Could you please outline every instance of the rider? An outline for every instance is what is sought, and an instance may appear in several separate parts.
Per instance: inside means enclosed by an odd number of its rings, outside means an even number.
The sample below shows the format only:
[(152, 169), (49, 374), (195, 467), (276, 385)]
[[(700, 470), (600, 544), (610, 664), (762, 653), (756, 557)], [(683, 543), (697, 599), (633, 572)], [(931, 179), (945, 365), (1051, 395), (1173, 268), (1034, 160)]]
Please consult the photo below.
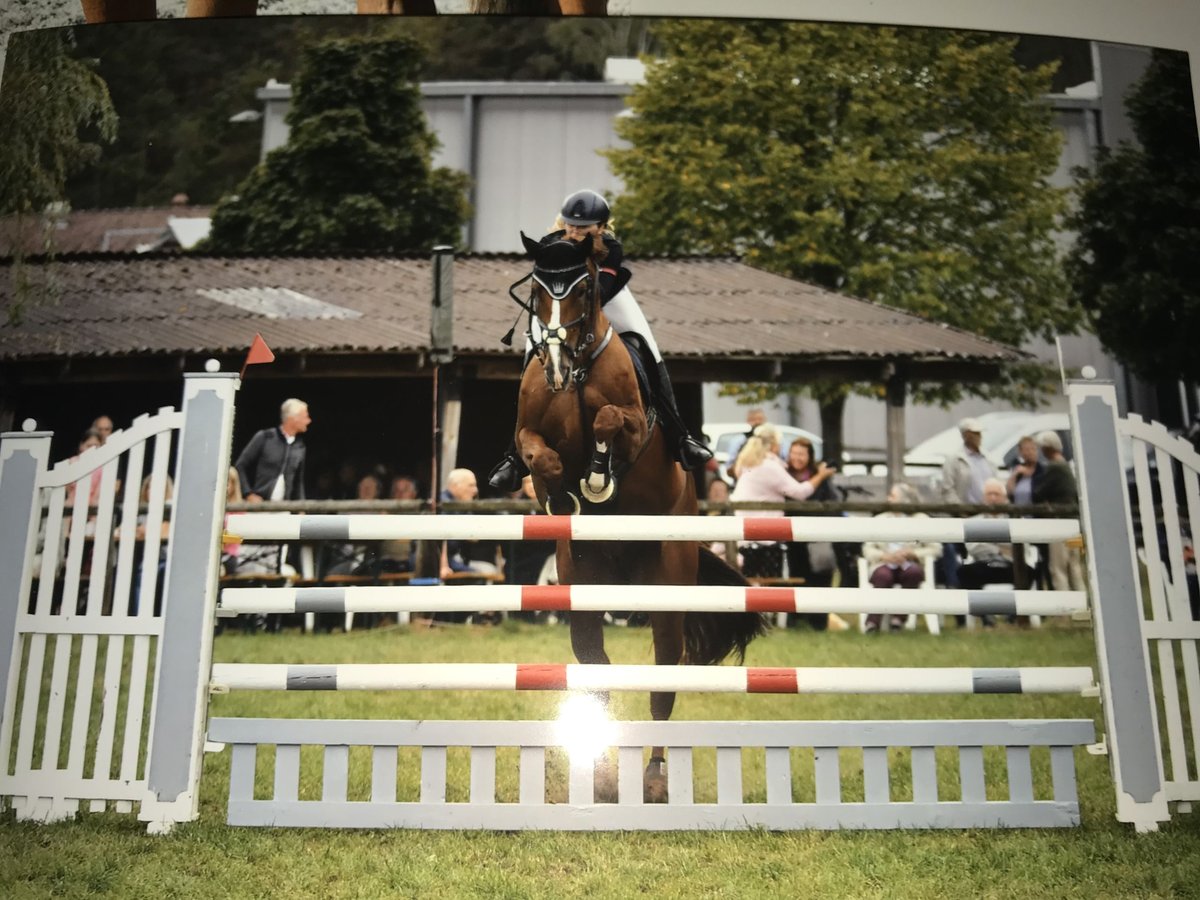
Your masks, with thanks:
[[(543, 245), (564, 238), (576, 241), (599, 234), (608, 252), (598, 273), (602, 308), (617, 333), (634, 332), (652, 355), (655, 364), (654, 397), (668, 439), (674, 447), (677, 460), (688, 470), (703, 466), (712, 458), (712, 450), (689, 434), (678, 410), (672, 385), (665, 364), (645, 318), (633, 295), (626, 286), (632, 274), (623, 264), (623, 250), (609, 223), (610, 207), (601, 195), (591, 190), (580, 190), (565, 199), (553, 231), (540, 240)], [(491, 486), (508, 491), (516, 490), (527, 471), (514, 446), (510, 448), (488, 477)]]

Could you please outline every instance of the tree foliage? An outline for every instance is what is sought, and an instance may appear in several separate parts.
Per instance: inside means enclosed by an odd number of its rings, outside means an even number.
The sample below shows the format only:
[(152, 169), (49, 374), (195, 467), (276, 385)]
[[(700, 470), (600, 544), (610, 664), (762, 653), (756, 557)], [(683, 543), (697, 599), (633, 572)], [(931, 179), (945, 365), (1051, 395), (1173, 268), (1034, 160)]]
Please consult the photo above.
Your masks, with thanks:
[(1200, 279), (1197, 275), (1196, 249), (1200, 244), (1200, 152), (1187, 54), (1155, 50), (1150, 65), (1130, 95), (1127, 106), (1140, 146), (1125, 145), (1102, 156), (1093, 175), (1081, 172), (1080, 201), (1073, 223), (1080, 236), (1069, 263), (1075, 291), (1105, 349), (1148, 379), (1200, 381), (1200, 355), (1196, 351), (1196, 337), (1200, 332)]
[[(1050, 109), (1039, 100), (1049, 87), (1052, 65), (1024, 71), (1013, 60), (1014, 41), (976, 34), (927, 30), (723, 21), (666, 23), (654, 33), (665, 55), (649, 64), (646, 83), (631, 95), (632, 116), (621, 119), (619, 132), (631, 146), (610, 151), (609, 159), (627, 189), (615, 206), (630, 252), (740, 254), (752, 264), (828, 288), (889, 305), (1009, 344), (1072, 330), (1079, 317), (1069, 304), (1053, 235), (1064, 209), (1064, 194), (1049, 184), (1061, 150)], [(1029, 387), (1025, 376), (1011, 374), (1004, 382), (978, 388), (991, 396), (1015, 396)], [(926, 385), (923, 395), (952, 400), (964, 387)]]
[(332, 16), (310, 17), (263, 16), (257, 19), (205, 19), (171, 20), (76, 29), (80, 53), (98, 60), (98, 71), (108, 82), (121, 122), (120, 135), (95, 166), (68, 182), (73, 208), (165, 205), (178, 193), (186, 193), (194, 204), (211, 204), (233, 189), (259, 161), (261, 126), (228, 121), (236, 112), (262, 108), (254, 93), (271, 79), (292, 83), (305, 48), (335, 38), (413, 37), (424, 49), (420, 80), (487, 80), (580, 81), (601, 79), (606, 56), (635, 54), (648, 48), (648, 20), (627, 18), (591, 19), (441, 16), (435, 17)]
[(0, 122), (4, 122), (5, 136), (0, 145), (0, 213), (31, 213), (64, 199), (67, 177), (100, 157), (101, 143), (113, 140), (116, 129), (116, 117), (105, 81), (86, 63), (71, 56), (70, 31), (44, 30), (13, 35), (9, 45), (3, 90), (0, 94)]
[(419, 72), (419, 45), (406, 37), (380, 39), (340, 39), (307, 48), (294, 89), (288, 120), (291, 130), (288, 144), (272, 152), (214, 212), (208, 247), (219, 252), (388, 252), (427, 249), (438, 243), (457, 244), (467, 214), (465, 174), (430, 166), (436, 139), (426, 125), (415, 80)]

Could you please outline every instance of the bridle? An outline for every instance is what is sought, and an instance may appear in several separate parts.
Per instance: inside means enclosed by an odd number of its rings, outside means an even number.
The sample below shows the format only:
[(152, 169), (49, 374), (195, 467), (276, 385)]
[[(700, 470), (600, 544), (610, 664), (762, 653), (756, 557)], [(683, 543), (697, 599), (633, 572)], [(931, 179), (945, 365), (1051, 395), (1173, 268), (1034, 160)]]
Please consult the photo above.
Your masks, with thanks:
[[(561, 270), (538, 269), (509, 286), (509, 295), (528, 315), (526, 335), (533, 353), (544, 363), (548, 387), (553, 392), (565, 390), (571, 381), (580, 386), (587, 380), (591, 366), (612, 341), (613, 331), (611, 324), (595, 349), (588, 350), (596, 343), (595, 324), (600, 307), (598, 278), (590, 261), (586, 271), (571, 281), (567, 277), (577, 271), (577, 267)], [(562, 303), (580, 290), (590, 297), (582, 314), (566, 323), (561, 320)], [(537, 290), (539, 285), (550, 298), (550, 321), (543, 321), (537, 313)], [(559, 355), (564, 353), (569, 362), (569, 377), (564, 383), (557, 379)], [(530, 280), (534, 282), (527, 301), (516, 294), (517, 287)], [(569, 333), (578, 328), (576, 339), (573, 343), (568, 341)]]

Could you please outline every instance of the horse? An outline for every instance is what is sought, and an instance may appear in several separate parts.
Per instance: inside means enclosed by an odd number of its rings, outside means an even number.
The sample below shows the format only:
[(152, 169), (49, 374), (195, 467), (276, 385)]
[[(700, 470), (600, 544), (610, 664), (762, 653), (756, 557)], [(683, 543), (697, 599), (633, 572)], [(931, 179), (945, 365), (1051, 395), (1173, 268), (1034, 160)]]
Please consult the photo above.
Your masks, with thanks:
[[(575, 242), (562, 238), (543, 245), (522, 234), (522, 241), (534, 261), (533, 272), (510, 287), (509, 293), (528, 315), (527, 339), (533, 353), (520, 382), (515, 433), (516, 448), (530, 471), (539, 504), (550, 514), (697, 515), (695, 480), (677, 463), (652, 406), (644, 400), (633, 355), (605, 317), (599, 291), (598, 267), (607, 251), (598, 237)], [(567, 584), (645, 584), (649, 585), (748, 584), (741, 574), (697, 542), (654, 541), (578, 542), (563, 540), (556, 547), (559, 582)], [(765, 620), (757, 613), (656, 612), (649, 615), (656, 665), (715, 664), (732, 655), (742, 661), (748, 642), (765, 632)], [(603, 640), (603, 613), (572, 611), (569, 619), (572, 650), (580, 663), (609, 664)], [(647, 799), (662, 800), (666, 792), (664, 747), (654, 747), (644, 776)], [(667, 720), (673, 710), (675, 693), (655, 692), (649, 697), (652, 719)], [(532, 289), (527, 301), (516, 294), (515, 288), (528, 279)]]

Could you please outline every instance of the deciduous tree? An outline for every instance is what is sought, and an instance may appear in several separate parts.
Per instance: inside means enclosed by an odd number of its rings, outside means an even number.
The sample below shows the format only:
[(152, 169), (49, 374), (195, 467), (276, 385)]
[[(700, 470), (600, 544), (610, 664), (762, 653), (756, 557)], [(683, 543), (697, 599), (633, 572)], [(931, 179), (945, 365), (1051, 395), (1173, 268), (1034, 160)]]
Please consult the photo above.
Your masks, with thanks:
[[(629, 252), (739, 254), (752, 264), (841, 292), (886, 304), (1012, 345), (1072, 330), (1079, 317), (1069, 304), (1053, 234), (1065, 209), (1063, 193), (1048, 183), (1058, 161), (1060, 140), (1042, 96), (1049, 87), (1052, 66), (1023, 71), (1013, 60), (1013, 41), (973, 33), (772, 22), (682, 21), (665, 24), (654, 33), (664, 54), (649, 64), (645, 84), (636, 88), (618, 130), (631, 146), (610, 151), (609, 160), (626, 187), (615, 210)], [(1011, 397), (1029, 392), (1027, 371), (976, 389)], [(953, 399), (963, 385), (915, 385), (923, 398)], [(827, 405), (839, 392), (821, 391)]]

